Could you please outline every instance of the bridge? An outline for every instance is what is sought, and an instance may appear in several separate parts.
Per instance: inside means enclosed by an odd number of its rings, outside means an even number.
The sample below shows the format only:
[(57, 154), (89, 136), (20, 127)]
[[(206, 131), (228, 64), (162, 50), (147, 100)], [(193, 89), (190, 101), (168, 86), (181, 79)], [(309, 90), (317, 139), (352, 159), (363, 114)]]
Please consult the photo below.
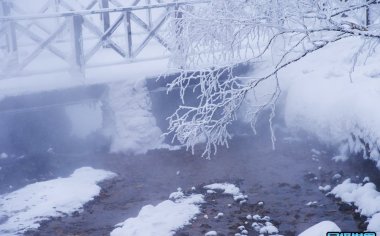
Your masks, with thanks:
[[(179, 22), (182, 16), (181, 9), (186, 6), (206, 2), (198, 0), (192, 1), (132, 0), (35, 0), (31, 1), (23, 0), (0, 0), (0, 78), (9, 78), (56, 73), (64, 73), (77, 77), (86, 77), (86, 73), (89, 69), (117, 65), (166, 59), (170, 56), (170, 46), (168, 36), (171, 30), (178, 33), (179, 29), (171, 29), (171, 22)], [(174, 28), (180, 26), (175, 23)]]
[[(85, 127), (94, 120), (102, 120), (102, 124), (91, 129), (111, 130), (111, 136), (117, 140), (129, 137), (129, 128), (142, 125), (132, 123), (142, 120), (152, 125), (152, 130), (156, 130), (155, 124), (162, 130), (166, 130), (168, 123), (166, 119), (180, 103), (178, 91), (174, 91), (168, 95), (164, 87), (175, 75), (167, 76), (165, 80), (155, 80), (160, 75), (168, 71), (169, 58), (173, 47), (177, 50), (180, 45), (169, 40), (181, 33), (181, 23), (183, 12), (208, 2), (207, 0), (91, 0), (0, 0), (0, 126), (5, 127), (33, 127), (33, 120), (39, 125), (50, 121), (50, 117), (54, 117), (58, 120), (70, 116), (76, 116), (71, 121), (74, 127)], [(50, 133), (50, 129), (44, 124), (35, 129)], [(7, 141), (7, 137), (18, 130), (0, 133)], [(189, 100), (196, 100), (195, 94), (189, 94)], [(243, 72), (248, 69), (238, 67), (236, 71)], [(93, 113), (102, 117), (97, 119)], [(19, 123), (12, 121), (22, 119)]]

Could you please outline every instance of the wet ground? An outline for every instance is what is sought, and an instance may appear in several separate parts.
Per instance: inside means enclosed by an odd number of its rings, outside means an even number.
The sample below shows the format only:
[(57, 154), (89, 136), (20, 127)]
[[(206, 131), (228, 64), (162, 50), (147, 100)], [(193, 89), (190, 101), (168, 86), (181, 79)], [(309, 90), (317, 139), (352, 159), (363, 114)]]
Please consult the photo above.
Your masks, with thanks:
[[(238, 232), (238, 226), (246, 224), (248, 230), (253, 222), (246, 219), (247, 214), (269, 216), (273, 224), (279, 228), (280, 234), (287, 235), (296, 235), (314, 224), (324, 220), (334, 221), (342, 230), (355, 231), (364, 229), (363, 221), (354, 215), (352, 209), (328, 197), (318, 189), (318, 185), (333, 184), (349, 177), (360, 179), (369, 174), (372, 181), (378, 182), (376, 170), (366, 173), (372, 165), (358, 159), (343, 164), (330, 161), (334, 153), (308, 138), (296, 139), (280, 133), (274, 151), (268, 138), (244, 135), (233, 139), (229, 149), (220, 149), (217, 155), (210, 160), (199, 157), (202, 150), (196, 150), (195, 156), (184, 150), (171, 151), (167, 150), (155, 150), (139, 156), (94, 154), (85, 153), (79, 154), (58, 154), (51, 150), (43, 155), (28, 156), (20, 158), (12, 158), (13, 162), (0, 161), (2, 168), (0, 189), (3, 193), (33, 182), (68, 175), (76, 168), (84, 166), (91, 166), (112, 171), (118, 174), (117, 178), (102, 184), (103, 189), (99, 197), (86, 205), (83, 212), (78, 212), (70, 216), (62, 217), (43, 223), (38, 232), (28, 232), (27, 235), (109, 235), (115, 225), (131, 217), (135, 217), (144, 205), (155, 204), (168, 199), (169, 194), (179, 187), (188, 192), (194, 185), (198, 192), (205, 193), (202, 185), (218, 182), (228, 182), (236, 184), (248, 197), (248, 202), (242, 205), (233, 201), (232, 197), (220, 194), (206, 196), (207, 203), (202, 206), (202, 213), (192, 224), (178, 231), (176, 235), (201, 235), (210, 230), (214, 230), (223, 235), (233, 235)], [(336, 173), (340, 173), (343, 178), (336, 180), (331, 179)], [(221, 211), (225, 216), (218, 219), (213, 217)], [(306, 204), (314, 201), (318, 202), (313, 206), (306, 206)], [(258, 235), (253, 230), (249, 230), (249, 235)], [(321, 152), (317, 155), (313, 148)], [(204, 218), (204, 214), (209, 215), (208, 219)], [(261, 201), (265, 204), (256, 204)]]

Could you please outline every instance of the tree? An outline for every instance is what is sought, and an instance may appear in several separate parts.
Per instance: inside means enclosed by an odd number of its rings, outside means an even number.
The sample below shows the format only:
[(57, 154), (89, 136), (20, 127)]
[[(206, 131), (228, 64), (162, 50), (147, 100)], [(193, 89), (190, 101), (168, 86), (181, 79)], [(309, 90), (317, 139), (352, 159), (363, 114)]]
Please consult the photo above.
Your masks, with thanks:
[[(189, 148), (194, 148), (201, 138), (206, 138), (206, 146), (203, 155), (209, 158), (212, 153), (216, 153), (218, 145), (228, 145), (228, 141), (231, 137), (228, 128), (235, 119), (237, 112), (241, 107), (249, 92), (254, 91), (263, 81), (274, 80), (274, 88), (267, 100), (254, 106), (250, 112), (251, 122), (253, 129), (260, 113), (268, 108), (272, 111), (269, 119), (270, 123), (275, 115), (275, 105), (280, 93), (278, 72), (289, 65), (330, 44), (349, 37), (360, 37), (364, 41), (361, 48), (357, 53), (357, 57), (365, 48), (367, 52), (374, 52), (380, 41), (380, 26), (375, 24), (370, 25), (368, 19), (369, 9), (380, 3), (378, 0), (349, 0), (345, 1), (333, 0), (288, 0), (284, 1), (276, 0), (239, 0), (235, 1), (225, 0), (212, 0), (208, 3), (193, 7), (185, 7), (181, 9), (181, 18), (173, 21), (174, 29), (169, 36), (172, 47), (173, 55), (172, 61), (181, 69), (180, 74), (169, 86), (169, 90), (180, 88), (182, 102), (187, 90), (198, 90), (200, 93), (197, 106), (180, 106), (169, 119), (170, 124), (169, 133), (173, 133), (175, 137)], [(268, 57), (272, 58), (272, 68), (259, 78), (242, 78), (235, 75), (233, 66), (243, 63), (250, 63)], [(274, 139), (273, 129), (271, 129), (273, 143)]]

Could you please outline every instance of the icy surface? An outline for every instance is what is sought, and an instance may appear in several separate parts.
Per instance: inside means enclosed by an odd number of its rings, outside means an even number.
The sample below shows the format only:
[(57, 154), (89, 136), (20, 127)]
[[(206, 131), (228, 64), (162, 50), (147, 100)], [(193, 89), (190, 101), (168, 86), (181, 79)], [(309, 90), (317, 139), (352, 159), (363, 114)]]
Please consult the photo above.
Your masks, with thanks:
[(113, 173), (108, 171), (94, 169), (90, 167), (84, 167), (74, 171), (72, 175), (66, 178), (59, 178), (43, 182), (39, 182), (32, 184), (13, 192), (6, 194), (0, 196), (0, 212), (7, 219), (4, 223), (0, 224), (0, 235), (14, 235), (18, 233), (22, 233), (28, 230), (39, 228), (41, 221), (49, 219), (51, 217), (56, 217), (72, 213), (81, 209), (84, 204), (92, 200), (99, 194), (101, 189), (97, 184), (102, 181), (117, 176)]
[(297, 236), (317, 236), (326, 235), (327, 232), (341, 232), (340, 228), (334, 223), (330, 221), (323, 221), (309, 228)]
[(174, 235), (175, 231), (190, 223), (194, 216), (200, 213), (199, 204), (204, 202), (202, 194), (195, 194), (175, 200), (177, 201), (167, 200), (160, 203), (156, 206), (148, 205), (143, 207), (140, 211), (137, 217), (128, 219), (116, 226), (120, 228), (115, 229), (111, 232), (111, 236), (154, 236), (158, 235), (167, 236)]

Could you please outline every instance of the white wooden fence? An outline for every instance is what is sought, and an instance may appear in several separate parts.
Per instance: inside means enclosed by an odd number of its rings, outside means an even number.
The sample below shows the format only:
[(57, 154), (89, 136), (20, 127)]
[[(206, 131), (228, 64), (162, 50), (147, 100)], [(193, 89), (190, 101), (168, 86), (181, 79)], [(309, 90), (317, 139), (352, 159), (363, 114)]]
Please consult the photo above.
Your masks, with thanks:
[(102, 66), (119, 63), (126, 63), (168, 57), (170, 51), (166, 37), (168, 21), (173, 16), (175, 20), (181, 17), (181, 7), (208, 1), (181, 1), (173, 0), (169, 1), (153, 0), (132, 0), (127, 3), (118, 1), (129, 1), (127, 0), (43, 0), (37, 11), (31, 12), (28, 7), (37, 7), (30, 4), (36, 0), (0, 0), (0, 78), (60, 71), (68, 71), (84, 75), (87, 67)]

